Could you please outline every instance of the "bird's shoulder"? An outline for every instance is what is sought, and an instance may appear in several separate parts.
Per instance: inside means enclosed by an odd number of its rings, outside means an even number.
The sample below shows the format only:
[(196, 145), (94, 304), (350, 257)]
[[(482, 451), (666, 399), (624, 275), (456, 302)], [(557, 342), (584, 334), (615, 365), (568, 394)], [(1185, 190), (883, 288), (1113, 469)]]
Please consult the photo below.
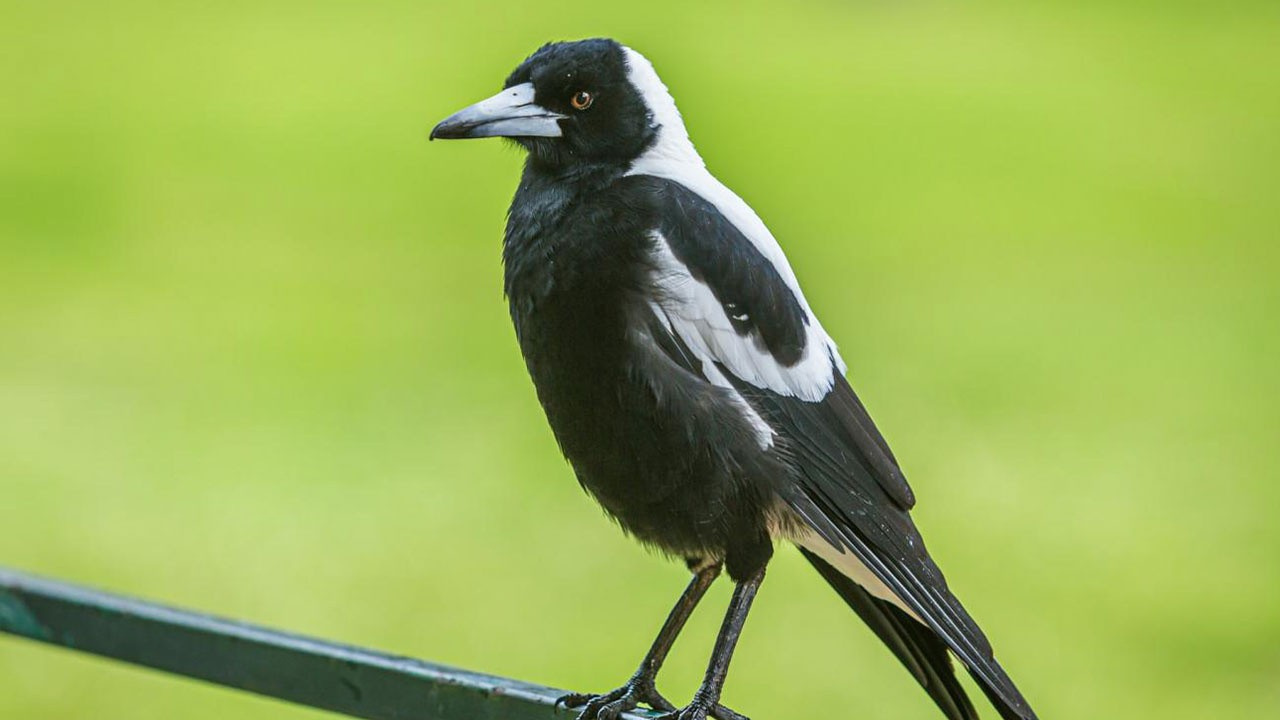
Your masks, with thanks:
[(632, 202), (649, 208), (651, 305), (670, 333), (679, 337), (702, 365), (721, 365), (728, 374), (753, 386), (814, 400), (831, 390), (834, 374), (844, 370), (836, 348), (810, 309), (784, 253), (757, 215), (738, 197), (701, 168), (683, 169), (656, 168), (654, 172), (636, 172), (619, 182)]
[(655, 291), (649, 309), (658, 318), (655, 344), (690, 371), (737, 394), (765, 420), (816, 482), (832, 490), (837, 487), (852, 488), (865, 500), (907, 510), (915, 499), (885, 440), (843, 375), (844, 367), (833, 343), (808, 305), (782, 251), (754, 213), (720, 183), (690, 173), (680, 178), (644, 176), (633, 181), (656, 199), (659, 209), (654, 229)]

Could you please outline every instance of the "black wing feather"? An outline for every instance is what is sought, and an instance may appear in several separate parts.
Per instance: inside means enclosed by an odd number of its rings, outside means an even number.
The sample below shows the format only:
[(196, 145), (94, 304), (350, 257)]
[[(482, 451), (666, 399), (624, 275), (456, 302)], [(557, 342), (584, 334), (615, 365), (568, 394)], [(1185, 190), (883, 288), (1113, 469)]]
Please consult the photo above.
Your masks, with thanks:
[(910, 510), (915, 505), (915, 497), (886, 441), (870, 417), (867, 411), (844, 377), (836, 372), (835, 377), (836, 386), (826, 400), (831, 413), (845, 430), (869, 465), (876, 480), (898, 505), (905, 510)]
[(956, 678), (947, 646), (936, 634), (910, 617), (891, 603), (874, 597), (856, 583), (814, 554), (804, 549), (800, 551), (831, 586), (892, 651), (926, 691), (946, 716), (952, 720), (977, 720), (978, 716), (961, 685)]
[(817, 404), (785, 397), (739, 382), (736, 387), (766, 416), (767, 421), (787, 439), (801, 488), (788, 499), (803, 515), (821, 514), (829, 525), (824, 535), (838, 535), (836, 546), (852, 552), (952, 649), (1006, 718), (1035, 719), (1035, 714), (996, 660), (984, 634), (948, 588), (944, 577), (928, 554), (922, 539), (903, 504), (894, 501), (877, 472), (875, 463), (859, 454), (860, 445), (849, 436), (846, 422), (832, 419), (840, 412), (830, 406), (861, 407), (847, 382), (839, 375), (831, 393)]
[[(647, 194), (658, 209), (658, 228), (676, 257), (685, 264), (693, 277), (707, 284), (724, 309), (736, 332), (748, 342), (757, 342), (783, 367), (795, 366), (806, 350), (826, 352), (824, 348), (805, 348), (808, 318), (801, 304), (772, 263), (712, 203), (674, 181), (648, 176), (633, 176), (636, 191)], [(847, 392), (835, 393), (822, 406), (820, 422), (838, 433), (834, 447), (843, 453), (851, 439), (858, 461), (869, 463), (873, 472), (870, 477), (904, 510), (913, 507), (915, 498), (889, 447), (858, 398), (841, 378)], [(837, 461), (847, 465), (852, 457)]]
[(736, 333), (751, 342), (756, 342), (783, 366), (792, 366), (801, 359), (805, 348), (807, 315), (774, 266), (714, 205), (679, 183), (670, 180), (641, 175), (630, 178), (638, 192), (647, 194), (657, 210), (658, 231), (662, 234), (674, 254), (689, 270), (692, 276), (706, 284), (722, 306)]

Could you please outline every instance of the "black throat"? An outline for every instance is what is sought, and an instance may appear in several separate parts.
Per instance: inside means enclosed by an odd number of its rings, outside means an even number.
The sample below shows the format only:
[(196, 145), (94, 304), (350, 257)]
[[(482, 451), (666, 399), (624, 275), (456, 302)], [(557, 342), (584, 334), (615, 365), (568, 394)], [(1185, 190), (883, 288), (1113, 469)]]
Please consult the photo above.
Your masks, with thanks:
[(630, 344), (628, 318), (643, 301), (650, 278), (652, 207), (627, 192), (634, 184), (619, 167), (577, 165), (571, 174), (546, 167), (530, 157), (510, 209), (504, 243), (504, 286), (519, 345), (541, 402), (567, 456), (581, 460), (596, 449), (611, 445), (598, 442), (598, 429), (615, 424), (626, 412), (620, 405), (619, 388), (625, 388)]
[(519, 301), (545, 299), (558, 283), (581, 279), (592, 270), (589, 263), (598, 258), (603, 248), (595, 228), (582, 226), (582, 220), (596, 209), (592, 201), (624, 175), (626, 168), (612, 163), (582, 163), (564, 167), (549, 165), (531, 154), (527, 159), (521, 179), (509, 209), (503, 247), (504, 291), (513, 306)]

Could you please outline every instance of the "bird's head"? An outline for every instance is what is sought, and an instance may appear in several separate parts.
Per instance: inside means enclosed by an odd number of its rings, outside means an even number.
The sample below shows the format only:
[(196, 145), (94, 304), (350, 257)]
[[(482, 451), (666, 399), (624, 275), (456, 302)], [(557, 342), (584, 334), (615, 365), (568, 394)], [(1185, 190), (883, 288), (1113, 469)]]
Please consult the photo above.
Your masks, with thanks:
[(553, 167), (568, 168), (578, 165), (626, 165), (656, 144), (671, 145), (673, 150), (694, 154), (675, 104), (647, 60), (638, 53), (608, 38), (546, 44), (521, 63), (508, 77), (501, 92), (457, 112), (440, 122), (431, 132), (430, 139), (510, 138), (525, 148), (538, 160)]

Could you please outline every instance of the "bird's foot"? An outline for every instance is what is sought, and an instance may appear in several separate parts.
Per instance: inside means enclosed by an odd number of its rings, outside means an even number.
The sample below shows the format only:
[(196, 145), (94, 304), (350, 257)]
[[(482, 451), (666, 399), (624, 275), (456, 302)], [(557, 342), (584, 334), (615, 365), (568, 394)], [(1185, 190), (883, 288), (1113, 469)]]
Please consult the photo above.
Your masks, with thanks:
[(719, 703), (709, 703), (698, 698), (683, 708), (677, 708), (658, 692), (651, 679), (633, 679), (623, 686), (605, 694), (569, 693), (557, 699), (556, 704), (571, 708), (581, 708), (576, 720), (615, 720), (623, 713), (636, 708), (643, 704), (663, 713), (655, 720), (705, 720), (709, 717), (718, 720), (749, 720), (748, 718)]
[(748, 718), (718, 703), (709, 702), (696, 695), (692, 702), (684, 708), (670, 710), (657, 718), (657, 720), (705, 720), (709, 717), (719, 720), (748, 720)]
[(572, 708), (582, 707), (576, 720), (616, 720), (621, 714), (637, 707), (642, 703), (647, 705), (658, 711), (669, 712), (675, 710), (675, 706), (668, 701), (657, 691), (652, 678), (635, 677), (619, 688), (604, 694), (569, 693), (557, 699), (556, 704)]

